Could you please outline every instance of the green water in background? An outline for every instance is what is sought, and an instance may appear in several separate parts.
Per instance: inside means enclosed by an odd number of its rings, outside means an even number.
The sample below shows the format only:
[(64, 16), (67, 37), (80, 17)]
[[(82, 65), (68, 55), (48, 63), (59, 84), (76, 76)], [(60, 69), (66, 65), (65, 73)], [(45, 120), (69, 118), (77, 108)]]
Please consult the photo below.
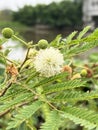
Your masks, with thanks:
[(20, 32), (20, 33), (26, 41), (34, 41), (32, 42), (36, 43), (41, 39), (45, 39), (49, 41), (49, 42), (53, 40), (54, 40), (57, 35), (61, 34), (63, 38), (67, 38), (65, 37), (67, 36), (73, 31), (75, 30), (71, 29), (73, 30), (65, 29), (61, 30), (53, 29), (48, 29), (39, 28), (35, 29), (30, 29)]

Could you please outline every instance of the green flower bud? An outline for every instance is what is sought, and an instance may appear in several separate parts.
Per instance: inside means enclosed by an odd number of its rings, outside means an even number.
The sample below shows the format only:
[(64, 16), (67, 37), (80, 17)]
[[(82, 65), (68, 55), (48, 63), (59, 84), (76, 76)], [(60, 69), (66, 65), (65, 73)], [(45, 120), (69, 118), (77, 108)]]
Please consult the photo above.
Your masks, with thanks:
[(87, 71), (88, 70), (85, 69), (81, 70), (81, 74), (80, 72), (81, 76), (85, 77), (86, 75), (87, 77)]
[(41, 49), (46, 49), (48, 46), (48, 41), (44, 39), (41, 39), (38, 43), (38, 47)]
[(11, 38), (14, 33), (14, 31), (10, 28), (4, 28), (2, 31), (2, 35), (6, 38), (8, 39)]

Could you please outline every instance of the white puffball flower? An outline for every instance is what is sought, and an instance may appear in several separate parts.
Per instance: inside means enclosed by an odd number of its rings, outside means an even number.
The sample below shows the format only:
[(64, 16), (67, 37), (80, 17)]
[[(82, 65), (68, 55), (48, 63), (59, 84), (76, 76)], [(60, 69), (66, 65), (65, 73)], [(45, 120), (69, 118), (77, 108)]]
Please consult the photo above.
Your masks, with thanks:
[(57, 49), (52, 47), (48, 48), (42, 50), (42, 48), (37, 54), (35, 57), (34, 64), (34, 66), (37, 72), (39, 72), (41, 76), (48, 77), (54, 76), (55, 75), (61, 72), (62, 67), (64, 62), (63, 54)]

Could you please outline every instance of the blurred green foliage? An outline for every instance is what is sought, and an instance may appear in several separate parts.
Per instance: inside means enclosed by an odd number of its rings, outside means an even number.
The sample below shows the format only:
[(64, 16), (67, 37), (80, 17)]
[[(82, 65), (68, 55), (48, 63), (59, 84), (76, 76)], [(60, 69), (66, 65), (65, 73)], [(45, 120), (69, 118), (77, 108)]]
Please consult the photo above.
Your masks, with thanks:
[(22, 8), (20, 8), (17, 12), (13, 12), (13, 21), (17, 21), (23, 24), (30, 26), (32, 26), (36, 24), (41, 24), (48, 25), (52, 27), (60, 28), (69, 27), (74, 27), (74, 28), (78, 26), (81, 26), (82, 22), (82, 2), (80, 1), (72, 1), (66, 0), (68, 1), (63, 0), (65, 1), (62, 1), (58, 3), (52, 2), (52, 3), (48, 5), (43, 5), (45, 4), (38, 5), (34, 7), (29, 5), (29, 6), (27, 5)]

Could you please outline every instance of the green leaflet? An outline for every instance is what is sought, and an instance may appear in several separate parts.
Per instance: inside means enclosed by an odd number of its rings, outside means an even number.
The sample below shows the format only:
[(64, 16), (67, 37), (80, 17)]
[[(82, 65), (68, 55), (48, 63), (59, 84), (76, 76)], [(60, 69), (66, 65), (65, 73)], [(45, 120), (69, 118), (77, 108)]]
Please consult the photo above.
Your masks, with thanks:
[(77, 38), (79, 40), (89, 31), (91, 27), (90, 26), (86, 26), (79, 34)]
[(12, 98), (17, 97), (22, 94), (24, 94), (28, 91), (26, 90), (20, 89), (22, 90), (17, 90), (16, 92), (12, 93), (8, 93), (5, 95), (1, 97), (0, 98), (0, 103), (7, 101)]
[(60, 93), (53, 98), (52, 99), (51, 101), (55, 102), (59, 101), (57, 102), (66, 101), (75, 101), (84, 100), (88, 100), (98, 98), (98, 91), (86, 92), (85, 93), (80, 91), (74, 91), (76, 90), (72, 91), (73, 90), (69, 91), (65, 91), (64, 93)]
[(7, 130), (10, 130), (11, 128), (15, 128), (21, 124), (23, 122), (29, 118), (42, 106), (42, 102), (40, 101), (36, 101), (34, 102), (30, 105), (26, 106), (25, 107), (20, 109), (18, 114), (14, 116), (14, 117), (10, 123), (8, 123), (8, 125)]
[(60, 117), (57, 111), (51, 111), (48, 116), (45, 123), (42, 124), (41, 129), (42, 130), (58, 130), (58, 129), (60, 125)]
[(50, 93), (64, 90), (76, 88), (80, 87), (84, 87), (86, 82), (87, 81), (75, 80), (69, 80), (71, 81), (67, 81), (62, 83), (63, 82), (59, 83), (53, 85), (47, 86), (43, 88), (43, 93)]
[(79, 43), (82, 39), (83, 36), (89, 31), (90, 27), (91, 26), (88, 26), (86, 27), (81, 31), (77, 37), (77, 39), (76, 40), (72, 40), (73, 37), (76, 36), (76, 35), (78, 31), (75, 31), (70, 34), (66, 39), (66, 43), (69, 44), (75, 44)]
[[(67, 58), (73, 56), (74, 56), (83, 52), (88, 51), (88, 50), (93, 48), (97, 46), (98, 44), (98, 29), (96, 29), (93, 33), (83, 38), (82, 37), (82, 32), (80, 32), (77, 38), (78, 39), (71, 40), (69, 44), (72, 45), (75, 45), (73, 46), (69, 49), (67, 51), (66, 49), (64, 56), (65, 54), (65, 58)], [(86, 27), (85, 29), (84, 27), (84, 32), (88, 30), (86, 30), (85, 31)], [(89, 28), (88, 26), (87, 29)], [(74, 44), (78, 44), (76, 45)]]
[(94, 40), (96, 41), (86, 43), (82, 44), (84, 45), (78, 46), (77, 45), (71, 48), (70, 50), (66, 51), (65, 56), (65, 57), (69, 57), (74, 56), (83, 52), (88, 51), (88, 50), (93, 48), (97, 46), (98, 44), (98, 40)]
[(59, 46), (60, 42), (61, 37), (62, 39), (61, 35), (57, 35), (55, 39), (49, 44), (54, 47), (55, 47)]
[(75, 31), (71, 33), (66, 39), (66, 43), (69, 44), (70, 44), (70, 43), (72, 39), (77, 33), (79, 31)]
[[(81, 43), (85, 43), (86, 42), (88, 43), (88, 42), (94, 42), (95, 40), (98, 40), (98, 29), (94, 30), (94, 32), (87, 36), (89, 36), (83, 37), (84, 35), (82, 34), (82, 31), (79, 33), (78, 37), (76, 39), (73, 39), (73, 40), (71, 39), (71, 41), (69, 42), (68, 42), (70, 45), (81, 44)], [(68, 37), (71, 37), (74, 36), (76, 31), (71, 34)], [(85, 28), (82, 30), (85, 31)], [(87, 28), (90, 27), (88, 26)], [(85, 32), (86, 33), (86, 32)], [(82, 34), (82, 35), (81, 34)], [(83, 37), (83, 38), (82, 37)]]
[(98, 114), (93, 111), (88, 110), (83, 108), (79, 108), (70, 106), (66, 106), (63, 110), (62, 114), (60, 115), (64, 118), (67, 118), (71, 120), (76, 124), (81, 124), (79, 125), (83, 126), (88, 129), (91, 130), (97, 127), (98, 127)]
[(5, 104), (4, 105), (0, 105), (0, 114), (7, 110), (11, 109), (12, 107), (18, 104), (24, 102), (22, 101), (27, 101), (31, 99), (33, 97), (32, 93), (24, 93), (22, 94), (17, 96), (17, 97), (10, 101), (5, 102)]
[(65, 78), (68, 74), (64, 72), (62, 73), (61, 73), (57, 75), (53, 76), (49, 78), (46, 78), (42, 79), (32, 87), (36, 87), (41, 85), (44, 85), (48, 83), (50, 83), (57, 80), (57, 79), (61, 79)]

